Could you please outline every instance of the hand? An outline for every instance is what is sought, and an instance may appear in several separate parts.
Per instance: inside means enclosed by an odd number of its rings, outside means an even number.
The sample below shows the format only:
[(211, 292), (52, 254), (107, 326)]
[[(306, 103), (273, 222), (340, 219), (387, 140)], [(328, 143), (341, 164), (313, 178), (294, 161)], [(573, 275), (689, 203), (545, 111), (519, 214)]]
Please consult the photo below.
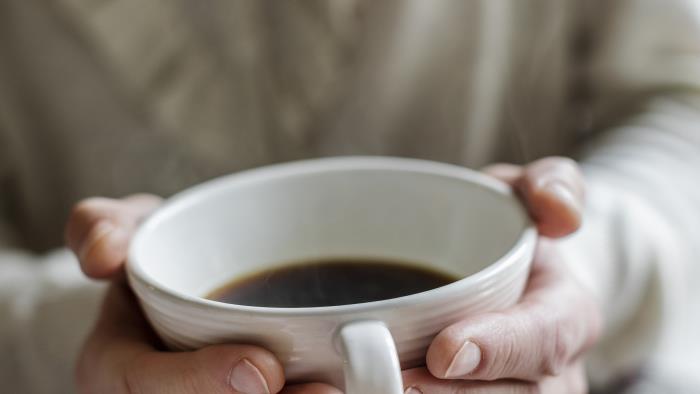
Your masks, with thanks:
[(546, 158), (523, 167), (501, 164), (486, 168), (486, 172), (512, 185), (526, 205), (542, 236), (537, 248), (529, 281), (523, 296), (518, 304), (505, 311), (472, 316), (443, 330), (432, 342), (426, 358), (427, 367), (404, 371), (405, 392), (412, 394), (501, 393), (540, 393), (551, 394), (588, 392), (581, 356), (597, 339), (601, 330), (601, 319), (598, 306), (592, 297), (567, 270), (556, 250), (556, 242), (551, 239), (571, 234), (580, 226), (582, 213), (583, 182), (579, 169), (573, 161), (561, 158)]
[(104, 301), (99, 319), (81, 352), (76, 370), (76, 382), (80, 393), (118, 394), (137, 393), (222, 393), (259, 394), (263, 393), (308, 394), (339, 394), (338, 389), (322, 384), (308, 384), (284, 387), (284, 373), (281, 365), (274, 355), (263, 349), (242, 344), (210, 346), (193, 352), (161, 352), (159, 341), (144, 318), (138, 305), (124, 279), (123, 268), (130, 239), (142, 219), (161, 203), (158, 197), (146, 195), (136, 195), (119, 200), (96, 198), (84, 200), (74, 207), (66, 227), (66, 242), (79, 258), (82, 270), (92, 278), (113, 279)]

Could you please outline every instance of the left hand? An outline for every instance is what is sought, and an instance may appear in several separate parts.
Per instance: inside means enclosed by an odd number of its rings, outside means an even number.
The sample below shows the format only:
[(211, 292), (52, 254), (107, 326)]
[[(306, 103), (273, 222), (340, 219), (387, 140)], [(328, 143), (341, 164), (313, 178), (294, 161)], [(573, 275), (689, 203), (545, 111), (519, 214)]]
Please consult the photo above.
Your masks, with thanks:
[(569, 272), (557, 252), (556, 238), (567, 235), (577, 230), (581, 222), (583, 194), (583, 179), (575, 162), (562, 158), (544, 158), (523, 167), (505, 164), (492, 165), (484, 171), (512, 185), (526, 206), (537, 225), (541, 237), (536, 251), (529, 281), (523, 296), (518, 304), (504, 311), (472, 316), (445, 329), (434, 339), (427, 353), (427, 367), (404, 371), (404, 385), (408, 394), (447, 394), (470, 393), (476, 394), (517, 393), (587, 393), (586, 379), (581, 356), (598, 338), (602, 325), (598, 304), (590, 293)]
[(145, 319), (135, 297), (127, 285), (123, 270), (130, 239), (145, 216), (158, 207), (160, 198), (150, 195), (136, 195), (120, 199), (92, 198), (84, 200), (74, 207), (66, 227), (66, 242), (79, 258), (82, 269), (87, 276), (97, 279), (111, 279), (112, 283), (104, 300), (98, 321), (79, 354), (75, 375), (78, 393), (220, 393), (243, 394), (263, 393), (298, 394), (338, 394), (338, 390), (328, 385), (315, 383), (284, 386), (284, 373), (281, 365), (274, 355), (264, 349), (244, 344), (221, 344), (187, 352), (166, 352)]

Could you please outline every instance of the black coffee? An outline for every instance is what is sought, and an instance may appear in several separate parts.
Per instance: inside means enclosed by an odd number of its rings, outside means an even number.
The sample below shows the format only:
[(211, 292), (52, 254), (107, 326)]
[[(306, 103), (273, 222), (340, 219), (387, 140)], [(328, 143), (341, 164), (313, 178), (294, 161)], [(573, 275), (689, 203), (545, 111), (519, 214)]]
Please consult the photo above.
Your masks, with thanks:
[(241, 305), (269, 307), (312, 307), (354, 304), (394, 298), (430, 290), (454, 282), (457, 278), (444, 273), (405, 263), (369, 260), (333, 259), (288, 265), (256, 273), (236, 280), (212, 292), (206, 297), (212, 300)]

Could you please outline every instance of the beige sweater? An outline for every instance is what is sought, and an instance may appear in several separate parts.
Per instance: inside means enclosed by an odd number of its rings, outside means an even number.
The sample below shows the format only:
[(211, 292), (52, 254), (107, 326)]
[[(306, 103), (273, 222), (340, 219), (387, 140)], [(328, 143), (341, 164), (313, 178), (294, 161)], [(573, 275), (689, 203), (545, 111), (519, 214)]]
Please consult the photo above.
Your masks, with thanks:
[(70, 392), (72, 362), (81, 339), (93, 319), (101, 286), (82, 280), (72, 257), (60, 247), (62, 226), (71, 203), (91, 195), (119, 196), (138, 191), (165, 195), (217, 175), (274, 162), (329, 155), (374, 154), (419, 157), (477, 167), (495, 161), (526, 162), (546, 155), (579, 153), (591, 188), (584, 231), (566, 241), (567, 261), (605, 302), (609, 336), (590, 359), (592, 377), (600, 382), (636, 368), (645, 359), (655, 373), (698, 380), (700, 347), (690, 334), (700, 330), (697, 312), (700, 290), (683, 291), (700, 272), (700, 181), (700, 2), (692, 0), (575, 0), (371, 1), (353, 0), (288, 2), (152, 0), (58, 0), (47, 2), (11, 0), (0, 2), (0, 354), (0, 380), (10, 392)]

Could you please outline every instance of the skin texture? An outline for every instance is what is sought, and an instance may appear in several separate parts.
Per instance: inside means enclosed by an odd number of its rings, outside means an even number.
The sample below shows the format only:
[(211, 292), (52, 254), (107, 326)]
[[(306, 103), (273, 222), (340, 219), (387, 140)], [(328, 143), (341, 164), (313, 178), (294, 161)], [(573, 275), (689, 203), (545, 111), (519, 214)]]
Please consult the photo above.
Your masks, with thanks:
[[(602, 325), (598, 308), (593, 299), (567, 270), (557, 253), (555, 239), (572, 233), (580, 226), (585, 184), (576, 163), (566, 158), (550, 157), (522, 166), (499, 164), (484, 168), (485, 172), (511, 185), (518, 194), (537, 224), (541, 236), (528, 285), (521, 301), (509, 310), (474, 316), (446, 328), (435, 338), (428, 351), (425, 367), (403, 371), (407, 394), (505, 393), (585, 393), (587, 389), (581, 356), (598, 338)], [(316, 383), (285, 386), (282, 367), (272, 354), (263, 349), (246, 345), (227, 345), (211, 346), (197, 351), (172, 353), (158, 350), (158, 340), (148, 326), (123, 278), (123, 267), (129, 240), (143, 218), (160, 204), (160, 198), (148, 195), (135, 195), (121, 199), (90, 198), (79, 203), (74, 207), (66, 227), (66, 243), (78, 256), (82, 269), (87, 276), (112, 281), (99, 318), (81, 353), (76, 370), (77, 385), (81, 393), (234, 393), (337, 394), (341, 391), (327, 385)]]

